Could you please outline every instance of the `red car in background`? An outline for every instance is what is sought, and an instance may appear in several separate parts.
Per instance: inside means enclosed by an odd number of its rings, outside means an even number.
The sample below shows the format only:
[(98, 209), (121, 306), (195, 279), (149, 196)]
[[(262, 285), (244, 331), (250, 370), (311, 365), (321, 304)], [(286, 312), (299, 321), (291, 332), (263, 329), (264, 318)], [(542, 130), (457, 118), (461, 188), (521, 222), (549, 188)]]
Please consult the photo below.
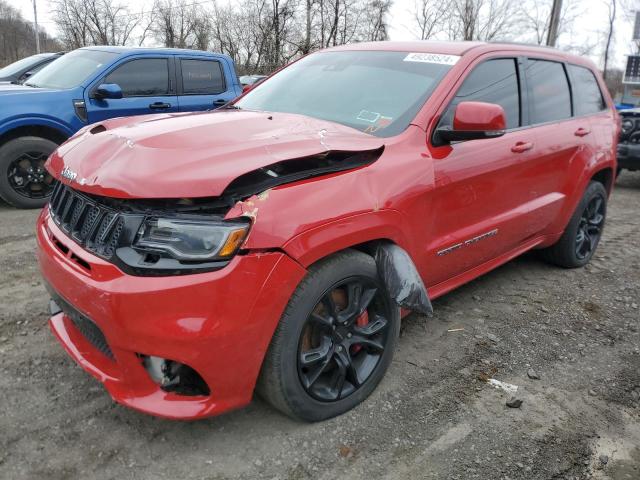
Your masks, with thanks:
[(51, 328), (69, 354), (122, 404), (158, 416), (187, 419), (218, 414), (249, 404), (255, 389), (277, 409), (300, 420), (317, 421), (343, 413), (364, 400), (379, 383), (391, 361), (403, 312), (411, 310), (429, 314), (432, 300), (531, 249), (541, 249), (548, 260), (565, 268), (581, 267), (591, 259), (601, 236), (616, 166), (617, 117), (603, 81), (592, 62), (547, 48), (481, 43), (383, 42), (339, 47), (309, 55), (278, 72), (228, 106), (214, 112), (112, 119), (84, 128), (52, 154), (46, 168), (59, 181), (37, 224), (40, 267), (52, 297)]

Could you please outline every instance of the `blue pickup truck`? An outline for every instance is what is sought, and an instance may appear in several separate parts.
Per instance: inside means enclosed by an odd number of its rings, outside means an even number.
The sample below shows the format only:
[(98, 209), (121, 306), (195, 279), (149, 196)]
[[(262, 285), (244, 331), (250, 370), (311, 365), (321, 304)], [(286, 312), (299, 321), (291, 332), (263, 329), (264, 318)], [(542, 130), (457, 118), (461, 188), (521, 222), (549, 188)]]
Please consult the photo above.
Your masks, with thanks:
[(168, 112), (182, 112), (214, 109), (237, 97), (243, 91), (229, 56), (210, 52), (161, 48), (89, 47), (70, 52), (32, 76), (22, 85), (0, 85), (0, 197), (10, 204), (23, 208), (35, 208), (45, 204), (52, 191), (53, 181), (44, 168), (44, 162), (54, 149), (85, 125), (116, 117)]

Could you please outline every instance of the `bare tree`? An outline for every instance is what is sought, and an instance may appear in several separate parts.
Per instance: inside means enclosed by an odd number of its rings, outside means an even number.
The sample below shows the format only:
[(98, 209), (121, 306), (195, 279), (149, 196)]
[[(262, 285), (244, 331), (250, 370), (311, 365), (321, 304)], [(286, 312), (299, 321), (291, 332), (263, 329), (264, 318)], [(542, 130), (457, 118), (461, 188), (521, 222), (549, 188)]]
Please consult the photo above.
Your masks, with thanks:
[(62, 42), (70, 49), (91, 45), (126, 45), (135, 42), (133, 35), (138, 28), (142, 27), (142, 41), (146, 37), (149, 27), (144, 25), (145, 13), (132, 13), (127, 6), (115, 0), (52, 0), (53, 17), (59, 31)]
[(608, 30), (606, 36), (606, 44), (604, 50), (603, 75), (606, 80), (608, 69), (610, 49), (612, 41), (614, 30), (614, 22), (616, 18), (617, 0), (610, 0), (607, 2), (608, 12)]
[(414, 5), (413, 16), (417, 29), (417, 36), (422, 40), (430, 39), (439, 33), (447, 22), (451, 8), (452, 0), (446, 0), (441, 3), (430, 0), (416, 0)]
[[(26, 21), (22, 15), (14, 8), (8, 5), (4, 0), (0, 0), (0, 67), (29, 55), (36, 53), (35, 32), (31, 22)], [(61, 45), (54, 39), (41, 29), (38, 35), (42, 51), (58, 51), (62, 49)]]

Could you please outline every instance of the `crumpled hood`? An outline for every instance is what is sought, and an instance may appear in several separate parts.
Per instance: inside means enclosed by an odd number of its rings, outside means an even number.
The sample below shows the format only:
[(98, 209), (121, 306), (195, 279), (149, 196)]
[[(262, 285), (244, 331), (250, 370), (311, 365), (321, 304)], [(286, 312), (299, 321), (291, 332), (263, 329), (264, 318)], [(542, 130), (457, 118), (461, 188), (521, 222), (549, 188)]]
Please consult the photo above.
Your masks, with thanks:
[[(134, 118), (118, 118), (87, 127), (60, 147), (48, 160), (47, 167), (54, 177), (88, 193), (119, 198), (174, 198), (219, 196), (230, 182), (240, 175), (280, 161), (315, 155), (330, 150), (358, 151), (376, 149), (384, 144), (383, 140), (339, 124), (294, 114), (228, 110), (214, 112), (152, 115)], [(62, 177), (63, 168), (67, 175)]]

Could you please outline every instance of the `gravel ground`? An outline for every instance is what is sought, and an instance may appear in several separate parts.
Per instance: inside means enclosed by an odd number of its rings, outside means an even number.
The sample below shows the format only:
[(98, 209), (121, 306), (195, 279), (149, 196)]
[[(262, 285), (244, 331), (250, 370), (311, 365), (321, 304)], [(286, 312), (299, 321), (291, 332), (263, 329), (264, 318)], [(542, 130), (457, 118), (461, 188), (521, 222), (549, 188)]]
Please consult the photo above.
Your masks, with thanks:
[[(293, 422), (257, 399), (247, 408), (216, 418), (193, 422), (175, 422), (155, 419), (114, 404), (102, 388), (69, 359), (47, 329), (47, 298), (35, 263), (33, 225), (38, 212), (0, 208), (0, 479), (147, 479), (172, 478), (222, 479), (251, 478), (308, 479), (358, 478), (537, 479), (640, 479), (640, 174), (624, 172), (611, 201), (606, 232), (594, 261), (582, 270), (562, 270), (544, 264), (533, 254), (524, 256), (436, 301), (433, 319), (411, 315), (404, 322), (396, 357), (380, 387), (366, 402), (344, 416), (314, 425)], [(507, 408), (510, 395), (486, 383), (491, 378), (517, 385), (521, 408)]]

